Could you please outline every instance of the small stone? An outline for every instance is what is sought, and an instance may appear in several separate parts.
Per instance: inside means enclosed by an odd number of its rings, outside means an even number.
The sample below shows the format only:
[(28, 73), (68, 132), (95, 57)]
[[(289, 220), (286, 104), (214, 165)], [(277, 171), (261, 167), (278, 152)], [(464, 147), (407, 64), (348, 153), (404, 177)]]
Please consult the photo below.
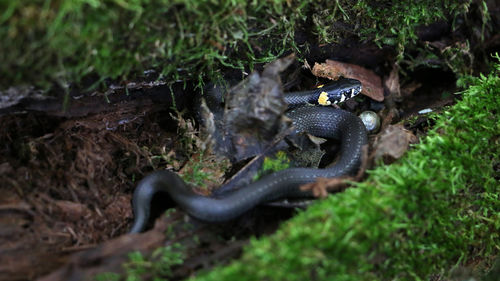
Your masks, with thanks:
[(369, 133), (375, 133), (379, 130), (380, 126), (380, 118), (375, 112), (371, 111), (364, 111), (359, 116), (366, 128)]

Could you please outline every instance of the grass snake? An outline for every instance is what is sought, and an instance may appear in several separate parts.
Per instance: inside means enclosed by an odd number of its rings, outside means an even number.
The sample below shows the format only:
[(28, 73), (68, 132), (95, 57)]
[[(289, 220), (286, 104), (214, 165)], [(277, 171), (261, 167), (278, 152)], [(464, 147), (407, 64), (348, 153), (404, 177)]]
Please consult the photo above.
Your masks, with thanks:
[(309, 91), (285, 93), (285, 100), (292, 109), (287, 112), (287, 116), (292, 119), (295, 128), (297, 132), (305, 131), (312, 135), (325, 138), (331, 138), (340, 140), (341, 144), (339, 160), (332, 166), (323, 169), (311, 168), (291, 168), (273, 173), (264, 177), (259, 180), (228, 194), (217, 198), (197, 195), (175, 172), (164, 170), (154, 172), (141, 180), (134, 192), (132, 201), (134, 216), (134, 221), (130, 233), (137, 233), (143, 231), (149, 219), (151, 203), (154, 195), (159, 192), (166, 192), (182, 209), (195, 218), (208, 222), (221, 222), (230, 220), (235, 218), (259, 204), (283, 198), (296, 198), (311, 197), (310, 192), (301, 191), (299, 187), (304, 184), (313, 182), (318, 178), (332, 178), (356, 173), (361, 161), (362, 148), (367, 142), (367, 136), (365, 128), (361, 120), (350, 112), (328, 106), (298, 106), (307, 103), (312, 104), (329, 105), (342, 102), (358, 94), (361, 90), (361, 85), (359, 81), (352, 79), (344, 79), (335, 83)]

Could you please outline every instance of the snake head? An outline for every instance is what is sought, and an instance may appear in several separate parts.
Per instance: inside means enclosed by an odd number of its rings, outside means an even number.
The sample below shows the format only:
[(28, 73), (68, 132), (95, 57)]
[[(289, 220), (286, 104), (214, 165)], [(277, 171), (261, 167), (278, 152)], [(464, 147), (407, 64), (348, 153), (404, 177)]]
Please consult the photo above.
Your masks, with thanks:
[(360, 81), (355, 79), (344, 78), (333, 83), (323, 86), (319, 88), (320, 92), (319, 96), (317, 100), (318, 104), (326, 106), (341, 103), (359, 94), (362, 89), (362, 85)]

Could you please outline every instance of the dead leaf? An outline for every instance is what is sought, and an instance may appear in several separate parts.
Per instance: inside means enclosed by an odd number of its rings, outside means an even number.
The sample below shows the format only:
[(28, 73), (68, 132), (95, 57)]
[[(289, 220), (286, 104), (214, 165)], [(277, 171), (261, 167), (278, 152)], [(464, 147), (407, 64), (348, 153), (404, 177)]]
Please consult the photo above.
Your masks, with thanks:
[(386, 77), (384, 81), (384, 85), (388, 90), (391, 96), (396, 100), (401, 100), (401, 92), (399, 80), (399, 67), (395, 64), (388, 77)]
[(417, 142), (417, 137), (412, 133), (404, 128), (403, 125), (390, 125), (382, 131), (375, 141), (374, 146), (375, 155), (375, 159), (383, 159), (384, 163), (389, 164), (402, 157), (408, 149), (410, 144)]
[(357, 65), (330, 60), (326, 60), (325, 64), (315, 64), (312, 71), (313, 75), (326, 78), (333, 80), (337, 80), (341, 77), (356, 79), (362, 83), (363, 89), (361, 93), (375, 100), (380, 102), (384, 100), (384, 94), (382, 86), (381, 78), (372, 71)]

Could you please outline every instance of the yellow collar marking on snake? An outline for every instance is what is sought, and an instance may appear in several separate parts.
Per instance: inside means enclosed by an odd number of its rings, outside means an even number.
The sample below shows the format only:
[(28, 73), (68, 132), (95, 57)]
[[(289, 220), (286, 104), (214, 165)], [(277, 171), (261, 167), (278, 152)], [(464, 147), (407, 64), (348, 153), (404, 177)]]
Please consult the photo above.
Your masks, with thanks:
[(329, 101), (328, 93), (324, 91), (322, 92), (321, 92), (319, 97), (318, 100), (318, 104), (326, 106), (331, 105), (331, 101)]

